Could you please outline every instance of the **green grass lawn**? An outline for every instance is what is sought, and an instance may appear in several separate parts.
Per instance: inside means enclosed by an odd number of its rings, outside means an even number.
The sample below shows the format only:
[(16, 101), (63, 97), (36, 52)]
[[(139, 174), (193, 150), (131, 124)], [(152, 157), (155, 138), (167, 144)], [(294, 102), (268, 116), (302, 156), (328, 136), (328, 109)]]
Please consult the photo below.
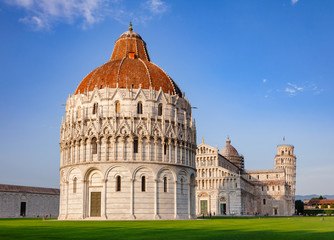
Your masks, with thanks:
[(334, 239), (334, 217), (314, 217), (272, 217), (260, 218), (256, 217), (248, 218), (218, 218), (210, 220), (168, 221), (63, 221), (51, 220), (43, 221), (40, 219), (0, 219), (0, 239), (102, 239), (247, 239), (264, 239), (268, 240), (277, 239)]

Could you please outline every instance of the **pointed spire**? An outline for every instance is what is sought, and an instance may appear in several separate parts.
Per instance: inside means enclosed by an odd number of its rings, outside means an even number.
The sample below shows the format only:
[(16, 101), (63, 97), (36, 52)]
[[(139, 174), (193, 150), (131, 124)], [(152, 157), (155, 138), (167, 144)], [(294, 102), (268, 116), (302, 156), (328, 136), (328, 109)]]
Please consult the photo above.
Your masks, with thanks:
[(202, 142), (204, 145), (204, 138), (202, 136)]
[(226, 144), (230, 144), (231, 142), (232, 141), (228, 138), (230, 137), (227, 137)]
[(132, 26), (132, 22), (130, 20), (129, 27), (129, 31), (132, 31), (133, 30)]

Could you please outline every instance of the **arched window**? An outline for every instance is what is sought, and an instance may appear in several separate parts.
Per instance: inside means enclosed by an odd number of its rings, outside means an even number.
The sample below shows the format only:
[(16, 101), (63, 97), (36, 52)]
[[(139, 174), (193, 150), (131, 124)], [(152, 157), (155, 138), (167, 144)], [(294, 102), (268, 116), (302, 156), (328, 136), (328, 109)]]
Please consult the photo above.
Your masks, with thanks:
[(144, 176), (142, 176), (141, 181), (141, 191), (144, 192), (146, 191), (146, 177)]
[(133, 143), (133, 147), (134, 153), (138, 153), (138, 141), (136, 138)]
[(168, 147), (166, 143), (164, 145), (164, 155), (166, 155), (168, 150)]
[(138, 102), (137, 107), (137, 114), (142, 114), (143, 113), (142, 108), (142, 103), (140, 102)]
[(158, 116), (162, 116), (162, 109), (163, 111), (162, 107), (162, 103), (161, 102), (158, 106)]
[(118, 102), (115, 102), (115, 112), (116, 114), (120, 114), (121, 112), (121, 107), (120, 102), (116, 101)]
[(94, 103), (93, 108), (93, 109), (92, 113), (95, 114), (97, 113), (98, 105), (98, 103)]
[(81, 108), (80, 105), (77, 109), (77, 118), (81, 118)]
[(116, 179), (116, 190), (117, 192), (121, 191), (121, 176), (117, 176)]
[(164, 192), (167, 192), (167, 177), (164, 177)]
[(94, 137), (92, 140), (91, 146), (92, 148), (92, 154), (97, 154), (97, 139)]
[(73, 193), (76, 193), (77, 189), (77, 178), (74, 178), (73, 181)]
[(184, 180), (185, 179), (181, 178), (181, 194), (184, 194)]

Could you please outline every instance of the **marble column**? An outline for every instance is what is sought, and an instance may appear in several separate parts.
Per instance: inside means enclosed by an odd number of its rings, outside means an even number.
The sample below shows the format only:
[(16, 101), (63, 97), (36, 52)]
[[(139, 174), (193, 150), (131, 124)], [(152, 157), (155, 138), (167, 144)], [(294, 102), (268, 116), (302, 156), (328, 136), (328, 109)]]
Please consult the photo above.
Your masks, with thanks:
[(157, 156), (158, 156), (157, 151), (157, 147), (158, 141), (156, 136), (154, 136), (154, 150), (155, 148), (154, 153), (154, 160), (152, 161), (158, 161)]
[(177, 188), (177, 183), (179, 182), (175, 181), (174, 182), (174, 218), (177, 219), (178, 219), (178, 215), (177, 208), (178, 204), (177, 199), (178, 201), (177, 197), (178, 195)]
[(80, 150), (81, 146), (80, 145), (80, 141), (77, 141), (76, 144), (76, 162), (79, 163), (80, 163), (81, 159), (80, 158)]
[(103, 139), (104, 141), (104, 150), (105, 148), (104, 154), (105, 154), (104, 156), (104, 160), (107, 161), (110, 159), (108, 158), (109, 152), (109, 141), (106, 135)]
[(96, 153), (97, 157), (96, 161), (100, 161), (101, 159), (100, 160), (101, 154), (101, 141), (99, 139), (98, 137), (96, 141), (97, 147), (96, 145), (97, 149), (97, 155)]
[(82, 209), (81, 207), (82, 211), (82, 219), (85, 219), (86, 217), (86, 212), (87, 214), (89, 204), (86, 202), (88, 202), (88, 198), (86, 190), (87, 189), (86, 186), (86, 181), (84, 180), (80, 181), (82, 182)]
[(130, 219), (135, 219), (134, 210), (134, 179), (131, 178), (130, 181)]
[(191, 203), (190, 205), (191, 201), (191, 197), (190, 195), (191, 189), (191, 184), (192, 183), (188, 182), (188, 218), (191, 219)]
[(158, 179), (154, 179), (155, 183), (155, 187), (154, 194), (155, 192), (154, 203), (154, 219), (160, 219), (160, 216), (158, 214), (158, 193), (159, 195), (158, 190)]
[(115, 137), (112, 138), (113, 150), (113, 159), (111, 160), (115, 161), (119, 159), (116, 158), (116, 153), (117, 149), (116, 151), (117, 145), (117, 141)]
[(175, 159), (174, 163), (179, 163), (178, 154), (178, 144), (176, 139), (174, 143), (175, 145)]
[(140, 136), (138, 139), (138, 151), (139, 149), (138, 153), (139, 157), (138, 158), (139, 161), (142, 161), (143, 147), (143, 138)]
[(101, 194), (101, 219), (105, 220), (106, 219), (107, 219), (106, 213), (106, 209), (107, 205), (106, 202), (107, 188), (106, 184), (107, 186), (107, 179), (102, 179), (102, 186), (103, 186)]

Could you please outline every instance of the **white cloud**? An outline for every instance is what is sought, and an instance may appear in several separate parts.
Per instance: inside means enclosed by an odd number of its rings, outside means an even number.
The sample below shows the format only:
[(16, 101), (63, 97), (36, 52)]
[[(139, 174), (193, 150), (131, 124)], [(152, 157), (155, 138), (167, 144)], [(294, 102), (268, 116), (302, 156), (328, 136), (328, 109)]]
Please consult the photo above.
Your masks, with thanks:
[(299, 0), (291, 0), (291, 3), (292, 5), (296, 4)]
[(297, 93), (304, 92), (313, 92), (313, 94), (319, 94), (324, 91), (322, 90), (324, 89), (320, 89), (315, 83), (305, 82), (303, 83), (303, 87), (298, 86), (295, 84), (289, 82), (289, 83), (286, 84), (289, 85), (285, 88), (284, 92), (288, 93), (288, 94), (293, 96), (297, 94)]
[(107, 16), (126, 25), (131, 20), (135, 22), (143, 23), (153, 18), (152, 16), (162, 15), (168, 8), (167, 4), (160, 0), (150, 0), (145, 2), (145, 6), (137, 6), (134, 4), (127, 4), (133, 9), (128, 9), (124, 1), (114, 0), (0, 0), (5, 3), (25, 10), (25, 15), (18, 21), (28, 24), (36, 30), (43, 30), (52, 28), (55, 25), (59, 23), (74, 24), (80, 24), (82, 29), (104, 20)]
[(322, 90), (324, 89), (319, 89), (317, 85), (313, 83), (312, 82), (309, 86), (309, 87), (314, 94), (319, 94), (324, 91)]
[(286, 88), (285, 91), (286, 92), (290, 94), (291, 95), (295, 95), (296, 94), (296, 90), (291, 88)]
[(70, 24), (77, 20), (81, 22), (82, 26), (86, 26), (97, 22), (101, 20), (106, 13), (104, 11), (104, 7), (108, 4), (109, 0), (1, 0), (10, 5), (22, 8), (26, 11), (26, 16), (19, 19), (19, 21), (26, 23), (30, 25), (37, 30), (48, 29), (54, 24), (58, 22), (65, 22)]
[(289, 83), (286, 84), (290, 85), (284, 89), (286, 90), (283, 90), (290, 95), (293, 96), (297, 94), (297, 93), (302, 91), (305, 89), (301, 87), (299, 87), (295, 84)]
[(290, 83), (287, 84), (292, 87), (298, 91), (302, 91), (304, 89), (301, 87), (297, 87), (297, 85)]
[(145, 4), (147, 9), (149, 9), (150, 12), (154, 14), (161, 14), (167, 11), (168, 7), (167, 6), (163, 1), (159, 0), (147, 0)]
[(267, 81), (267, 79), (263, 79), (263, 83), (266, 83)]

